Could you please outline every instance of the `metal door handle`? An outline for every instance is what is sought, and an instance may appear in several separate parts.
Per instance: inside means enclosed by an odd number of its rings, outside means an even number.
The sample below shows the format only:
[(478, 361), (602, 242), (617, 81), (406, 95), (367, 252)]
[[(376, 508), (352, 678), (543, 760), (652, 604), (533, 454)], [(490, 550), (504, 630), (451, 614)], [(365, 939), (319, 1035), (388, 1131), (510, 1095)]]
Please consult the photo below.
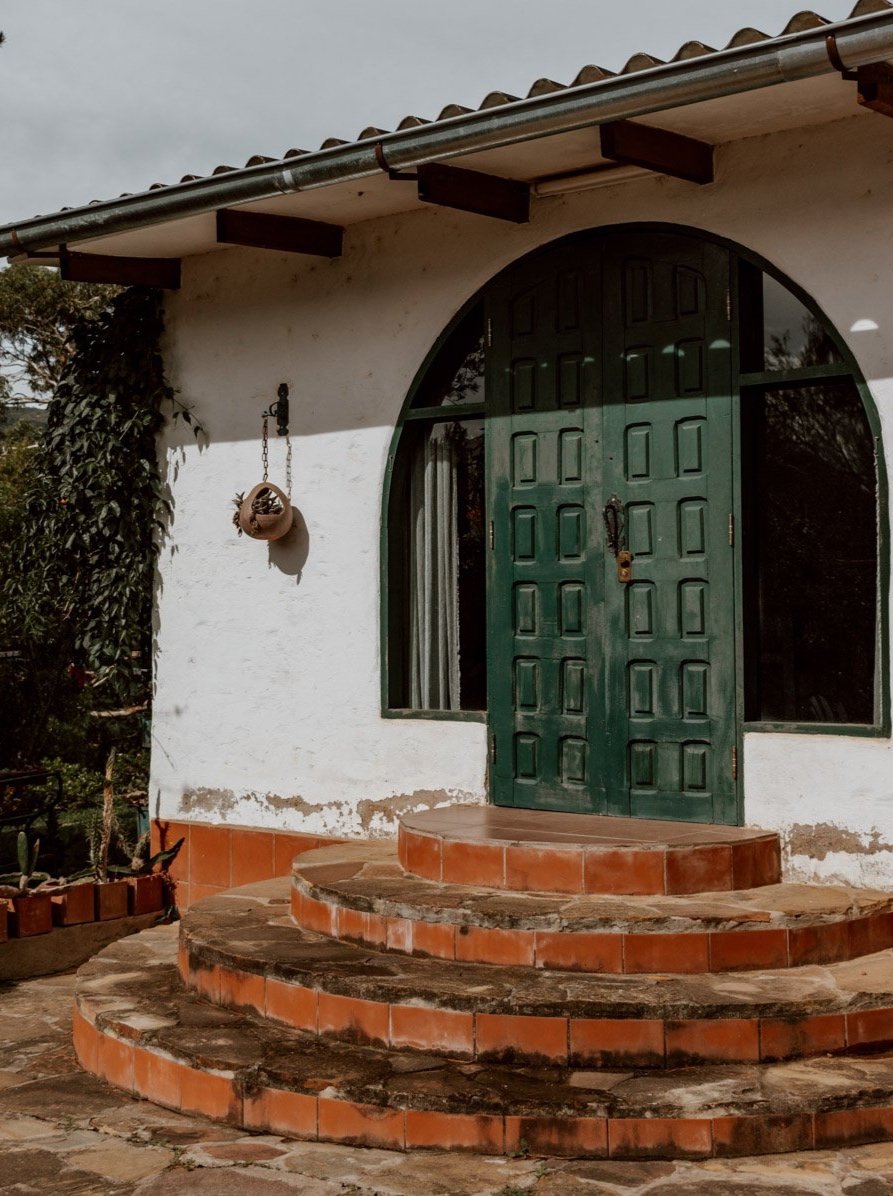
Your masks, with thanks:
[(624, 545), (624, 532), (623, 503), (615, 493), (609, 500), (603, 509), (603, 516), (606, 532), (606, 543), (617, 563), (617, 578), (620, 583), (627, 584), (632, 580), (632, 563), (635, 557)]

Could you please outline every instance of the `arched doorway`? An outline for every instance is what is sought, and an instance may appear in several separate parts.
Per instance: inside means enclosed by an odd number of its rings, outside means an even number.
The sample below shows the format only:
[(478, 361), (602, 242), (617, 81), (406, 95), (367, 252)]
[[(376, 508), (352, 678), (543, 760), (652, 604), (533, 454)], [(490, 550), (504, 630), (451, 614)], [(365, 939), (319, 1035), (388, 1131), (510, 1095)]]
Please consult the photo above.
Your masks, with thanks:
[(490, 800), (513, 806), (732, 823), (742, 820), (741, 736), (744, 728), (868, 732), (881, 725), (877, 445), (846, 348), (799, 293), (735, 249), (688, 230), (637, 227), (600, 231), (546, 248), (505, 270), (462, 315), (428, 360), (410, 396), (390, 475), (386, 547), (386, 711), (412, 717), (487, 717)]

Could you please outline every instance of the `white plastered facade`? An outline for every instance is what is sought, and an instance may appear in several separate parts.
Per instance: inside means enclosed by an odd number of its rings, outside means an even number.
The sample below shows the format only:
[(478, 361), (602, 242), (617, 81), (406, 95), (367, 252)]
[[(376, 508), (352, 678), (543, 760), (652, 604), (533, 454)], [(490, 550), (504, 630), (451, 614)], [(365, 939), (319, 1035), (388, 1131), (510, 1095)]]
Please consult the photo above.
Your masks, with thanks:
[[(717, 181), (707, 188), (654, 175), (535, 202), (530, 225), (513, 225), (437, 207), (349, 226), (342, 259), (331, 261), (234, 248), (184, 259), (182, 289), (167, 302), (166, 362), (170, 380), (207, 429), (208, 443), (199, 450), (181, 426), (170, 429), (162, 448), (175, 514), (159, 563), (152, 769), (153, 814), (169, 818), (346, 835), (390, 834), (399, 812), (448, 801), (485, 802), (486, 728), (480, 723), (382, 718), (380, 704), (380, 517), (387, 454), (407, 391), (428, 350), (462, 304), (506, 265), (535, 248), (577, 230), (638, 221), (683, 224), (732, 241), (763, 256), (810, 293), (849, 344), (868, 382), (889, 450), (893, 415), (893, 232), (889, 204), (893, 175), (893, 121), (865, 113), (833, 124), (745, 140), (719, 147)], [(893, 882), (893, 754), (886, 738), (755, 733), (744, 736), (745, 821), (785, 832), (788, 875), (872, 884)], [(294, 495), (302, 523), (295, 541), (271, 546), (237, 538), (230, 523), (231, 497), (260, 480), (260, 415), (282, 380), (290, 384)], [(270, 450), (271, 479), (282, 483), (286, 445), (274, 439)]]

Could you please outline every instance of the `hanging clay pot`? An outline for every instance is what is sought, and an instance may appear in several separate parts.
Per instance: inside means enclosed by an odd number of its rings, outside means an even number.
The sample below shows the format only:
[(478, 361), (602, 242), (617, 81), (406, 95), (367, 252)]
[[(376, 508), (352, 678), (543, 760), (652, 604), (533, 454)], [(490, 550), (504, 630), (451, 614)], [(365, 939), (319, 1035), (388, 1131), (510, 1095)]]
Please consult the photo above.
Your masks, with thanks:
[[(270, 541), (279, 539), (288, 533), (293, 526), (294, 514), (290, 501), (284, 492), (274, 484), (269, 482), (262, 482), (252, 488), (240, 505), (238, 511), (238, 525), (244, 533), (255, 539)], [(275, 509), (266, 511), (271, 505)]]

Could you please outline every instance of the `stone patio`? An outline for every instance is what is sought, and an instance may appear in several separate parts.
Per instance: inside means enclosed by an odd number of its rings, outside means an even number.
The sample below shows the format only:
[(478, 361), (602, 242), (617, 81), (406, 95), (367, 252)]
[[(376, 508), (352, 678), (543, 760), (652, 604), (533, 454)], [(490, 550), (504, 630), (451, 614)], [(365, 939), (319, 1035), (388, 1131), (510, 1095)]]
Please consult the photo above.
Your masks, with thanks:
[(63, 1196), (179, 1196), (183, 1193), (205, 1193), (209, 1196), (263, 1196), (294, 1191), (309, 1196), (416, 1196), (723, 1196), (793, 1196), (797, 1194), (876, 1196), (893, 1192), (893, 1144), (763, 1158), (693, 1163), (565, 1162), (418, 1152), (407, 1154), (318, 1143), (299, 1143), (268, 1135), (251, 1136), (201, 1118), (181, 1115), (129, 1097), (80, 1071), (71, 1046), (70, 1010), (75, 986), (73, 973), (0, 987), (0, 1193)]

